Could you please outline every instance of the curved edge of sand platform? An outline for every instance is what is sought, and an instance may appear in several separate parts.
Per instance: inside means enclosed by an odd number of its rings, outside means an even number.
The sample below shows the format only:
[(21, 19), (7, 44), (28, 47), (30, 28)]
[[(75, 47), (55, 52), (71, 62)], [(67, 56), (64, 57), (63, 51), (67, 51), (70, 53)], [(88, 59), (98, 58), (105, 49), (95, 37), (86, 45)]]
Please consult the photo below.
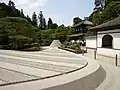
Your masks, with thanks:
[[(82, 69), (66, 74), (65, 74), (58, 76), (54, 77), (41, 80), (39, 80), (23, 83), (16, 84), (4, 86), (0, 87), (0, 90), (23, 90), (21, 89), (26, 90), (93, 90), (99, 86), (105, 78), (106, 77), (106, 73), (105, 71), (96, 61), (85, 57), (79, 56), (79, 57), (84, 59), (84, 60), (88, 62), (88, 65)], [(77, 54), (71, 53), (72, 54), (76, 55)], [(66, 50), (65, 52), (67, 52)]]

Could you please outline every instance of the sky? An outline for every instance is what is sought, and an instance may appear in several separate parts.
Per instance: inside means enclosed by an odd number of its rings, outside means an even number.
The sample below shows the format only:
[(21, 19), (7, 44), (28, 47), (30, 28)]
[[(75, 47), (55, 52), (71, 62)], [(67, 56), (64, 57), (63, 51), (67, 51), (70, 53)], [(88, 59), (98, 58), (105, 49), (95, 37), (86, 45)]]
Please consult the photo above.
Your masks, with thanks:
[[(72, 21), (74, 17), (78, 17), (83, 18), (88, 16), (92, 13), (94, 6), (94, 1), (96, 0), (12, 0), (15, 4), (16, 8), (21, 9), (23, 9), (25, 14), (25, 15), (29, 15), (31, 18), (34, 11), (38, 15), (40, 11), (43, 11), (43, 14), (46, 19), (46, 21), (47, 21), (49, 17), (53, 19), (52, 20), (53, 22), (58, 24), (59, 25), (63, 24), (67, 26), (68, 25), (72, 26)], [(5, 2), (7, 4), (9, 0), (0, 0), (0, 2)]]

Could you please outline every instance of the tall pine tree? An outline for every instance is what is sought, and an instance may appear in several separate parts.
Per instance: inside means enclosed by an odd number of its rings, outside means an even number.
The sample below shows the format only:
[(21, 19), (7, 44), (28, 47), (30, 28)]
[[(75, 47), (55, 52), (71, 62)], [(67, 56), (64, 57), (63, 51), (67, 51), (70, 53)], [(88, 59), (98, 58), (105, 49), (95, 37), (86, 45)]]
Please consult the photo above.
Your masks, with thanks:
[(32, 24), (35, 26), (37, 26), (37, 16), (35, 12), (34, 12), (32, 16)]
[(40, 11), (40, 13), (38, 17), (39, 19), (40, 25), (39, 23), (39, 28), (43, 30), (47, 29), (46, 28), (46, 21), (42, 13), (42, 11)]
[(21, 9), (20, 13), (20, 17), (25, 18), (25, 16), (23, 12), (23, 9)]
[(53, 23), (51, 18), (49, 18), (48, 23), (48, 29), (52, 29), (52, 27)]
[(30, 18), (28, 14), (26, 18), (28, 22), (32, 24), (31, 18)]
[(8, 6), (12, 8), (14, 11), (15, 9), (15, 5), (13, 1), (9, 0)]

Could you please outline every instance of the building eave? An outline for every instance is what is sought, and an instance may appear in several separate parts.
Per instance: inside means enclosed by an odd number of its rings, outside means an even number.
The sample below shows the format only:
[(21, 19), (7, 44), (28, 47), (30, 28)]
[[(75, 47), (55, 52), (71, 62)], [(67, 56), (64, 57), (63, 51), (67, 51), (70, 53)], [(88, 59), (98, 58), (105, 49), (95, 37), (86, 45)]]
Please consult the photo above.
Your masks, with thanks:
[(120, 28), (120, 17), (118, 17), (112, 20), (97, 26), (90, 28), (89, 29), (89, 30), (94, 31), (100, 31), (111, 30)]

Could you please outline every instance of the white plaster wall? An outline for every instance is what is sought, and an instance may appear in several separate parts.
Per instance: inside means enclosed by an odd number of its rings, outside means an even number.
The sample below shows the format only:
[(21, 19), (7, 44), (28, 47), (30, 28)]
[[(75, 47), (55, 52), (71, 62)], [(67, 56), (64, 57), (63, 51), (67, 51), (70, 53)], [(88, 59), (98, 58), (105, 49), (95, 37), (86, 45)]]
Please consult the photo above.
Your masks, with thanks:
[(114, 37), (113, 42), (113, 48), (118, 49), (120, 49), (120, 33), (114, 33), (113, 35), (112, 33), (113, 39)]
[[(120, 50), (113, 50), (116, 49), (120, 49), (120, 33), (116, 33), (120, 31), (119, 29), (116, 30), (108, 31), (98, 32), (97, 39), (97, 46), (98, 48), (97, 53), (103, 55), (114, 57), (116, 56), (116, 53), (119, 57), (120, 59)], [(102, 48), (102, 39), (104, 35), (105, 35), (108, 34), (112, 36), (113, 38), (113, 49)], [(92, 48), (96, 48), (96, 38), (92, 39), (94, 38), (89, 38), (89, 36), (87, 40), (86, 38), (86, 46)], [(103, 33), (105, 34), (102, 34)]]
[(116, 50), (104, 48), (98, 48), (97, 50), (97, 54), (108, 56), (113, 57), (115, 58), (117, 53), (118, 57), (119, 59), (120, 57), (120, 50)]
[[(113, 38), (113, 48), (116, 49), (120, 49), (120, 33), (113, 33), (108, 35), (111, 35)], [(102, 39), (104, 35), (107, 35), (105, 34), (101, 34), (96, 37), (98, 37), (97, 40), (97, 47), (102, 47)]]
[(86, 47), (92, 48), (96, 48), (96, 38), (95, 37), (91, 39), (90, 38), (86, 39)]
[(102, 47), (102, 37), (106, 34), (100, 34), (102, 35), (97, 35), (97, 47)]
[[(103, 36), (107, 34), (108, 33), (104, 34), (98, 34), (97, 37), (97, 47), (102, 47), (102, 40)], [(113, 34), (108, 34), (111, 35), (113, 38), (113, 49), (114, 47), (114, 38)]]
[[(120, 33), (110, 33), (112, 34), (107, 33), (113, 37), (113, 49), (101, 48), (96, 49), (98, 50), (97, 53), (103, 55), (113, 57), (117, 56), (116, 55), (116, 53), (119, 57), (120, 59), (120, 50), (113, 50), (116, 49), (120, 49)], [(97, 43), (98, 47), (102, 47), (102, 39), (104, 35), (107, 35), (105, 34), (102, 34), (98, 35), (98, 42)]]

